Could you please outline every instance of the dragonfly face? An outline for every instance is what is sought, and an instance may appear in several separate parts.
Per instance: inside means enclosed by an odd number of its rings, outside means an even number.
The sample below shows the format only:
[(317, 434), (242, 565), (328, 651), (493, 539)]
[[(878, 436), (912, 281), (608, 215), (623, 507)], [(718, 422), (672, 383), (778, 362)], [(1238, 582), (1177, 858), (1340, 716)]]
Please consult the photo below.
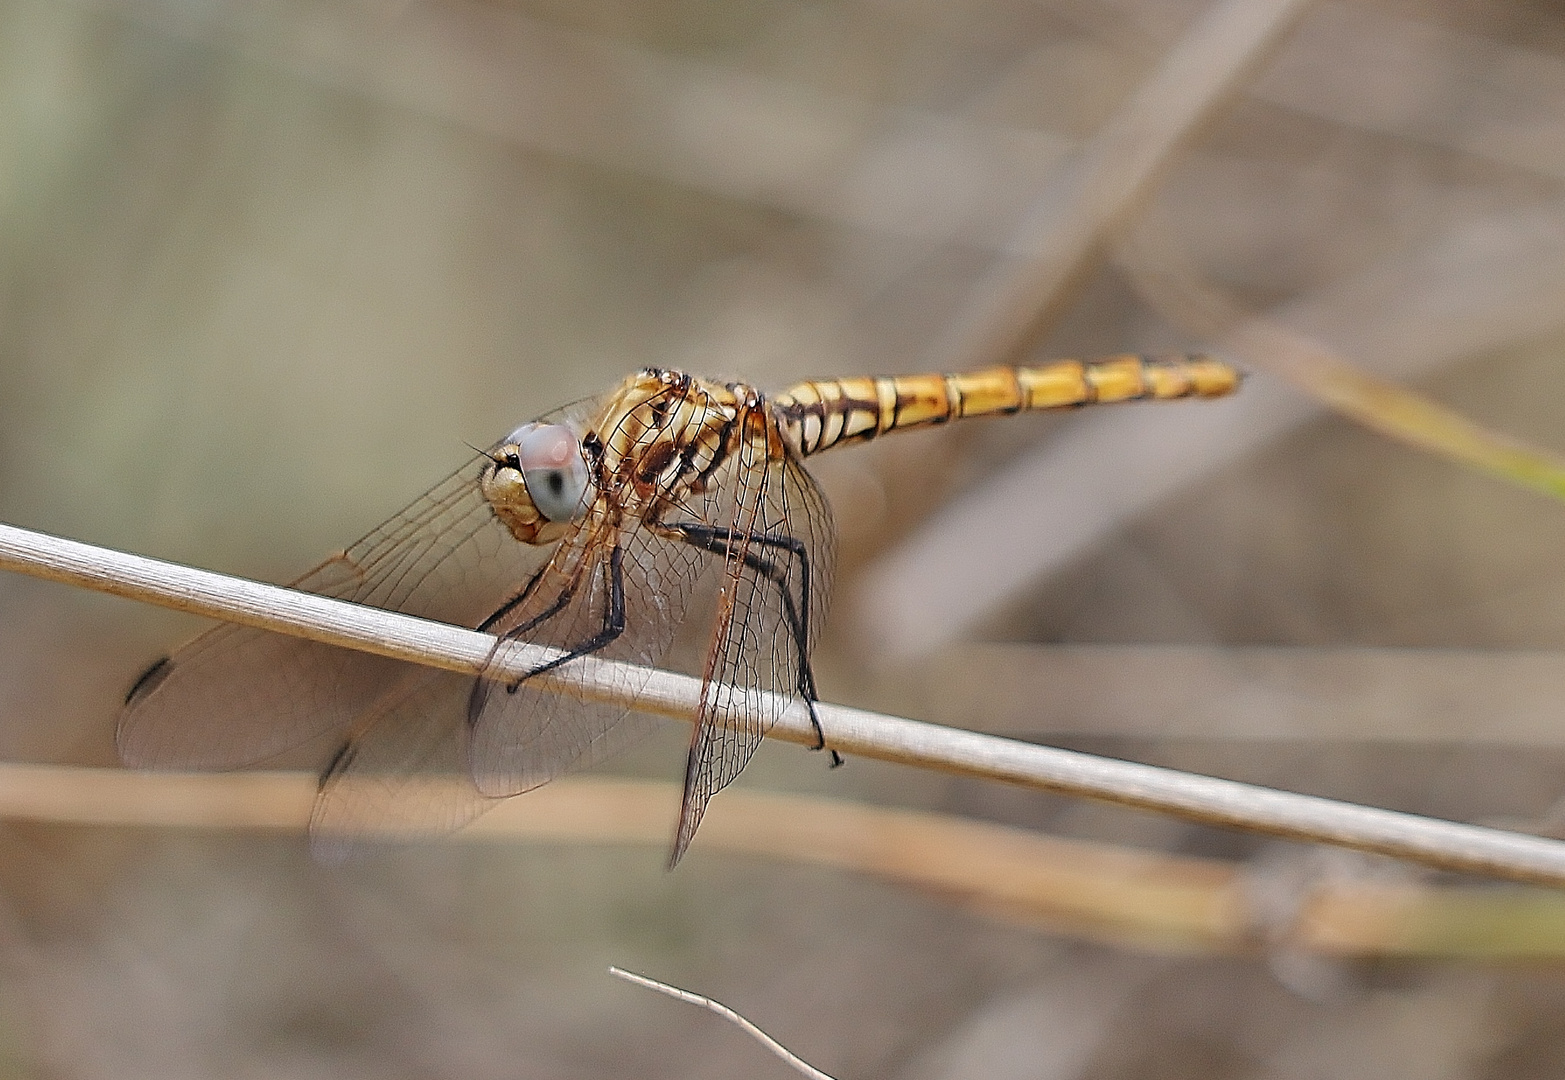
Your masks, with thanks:
[(570, 426), (534, 422), (518, 427), (492, 455), (480, 477), (480, 488), (495, 513), (517, 540), (530, 545), (551, 544), (561, 538), (570, 524), (584, 514), (590, 495), (590, 470), (579, 439)]

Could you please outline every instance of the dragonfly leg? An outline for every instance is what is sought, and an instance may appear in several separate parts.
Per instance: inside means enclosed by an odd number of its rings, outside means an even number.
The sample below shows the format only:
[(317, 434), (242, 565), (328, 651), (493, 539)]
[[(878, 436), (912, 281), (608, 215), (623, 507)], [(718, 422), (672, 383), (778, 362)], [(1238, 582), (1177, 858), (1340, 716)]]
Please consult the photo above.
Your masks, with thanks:
[[(623, 549), (617, 544), (611, 549), (608, 561), (610, 585), (601, 629), (589, 639), (567, 650), (560, 656), (528, 672), (508, 686), (508, 692), (513, 692), (526, 680), (559, 667), (572, 660), (601, 650), (618, 638), (625, 630), (625, 596), (623, 578)], [(562, 596), (543, 614), (506, 633), (505, 639), (509, 640), (529, 631), (561, 609), (575, 591), (575, 584), (562, 591)]]
[[(798, 674), (797, 691), (805, 701), (817, 739), (814, 749), (825, 749), (825, 736), (816, 711), (818, 696), (810, 661), (809, 622), (810, 568), (807, 550), (802, 542), (793, 536), (755, 533), (694, 523), (666, 525), (682, 541), (713, 554), (728, 557), (736, 544), (753, 544), (780, 550), (798, 559), (800, 568), (800, 596), (797, 605), (787, 586), (787, 570), (776, 562), (746, 549), (743, 559), (746, 566), (777, 586), (783, 602), (784, 616), (795, 645)], [(836, 768), (844, 761), (836, 750), (831, 750), (831, 765)]]
[[(565, 653), (506, 684), (507, 694), (514, 694), (527, 679), (558, 667), (572, 660), (604, 648), (622, 634), (625, 628), (625, 606), (621, 548), (617, 545), (611, 550), (609, 559), (610, 587), (606, 601), (602, 628), (588, 640), (570, 648)], [(499, 649), (504, 641), (512, 640), (531, 631), (564, 608), (576, 593), (580, 580), (576, 576), (544, 611), (507, 631), (494, 648)], [(480, 676), (474, 683), (468, 701), (468, 726), (476, 725), (488, 697), (490, 682)], [(508, 611), (513, 609), (536, 585), (543, 571), (539, 571), (519, 594), (478, 627), (486, 630)]]
[[(546, 572), (550, 567), (549, 562), (535, 571), (524, 587), (474, 628), (483, 632), (487, 632), (515, 608), (529, 599)], [(514, 628), (511, 632), (524, 632), (531, 629), (560, 610), (575, 592), (575, 582), (571, 581), (546, 612), (529, 620), (522, 627)]]

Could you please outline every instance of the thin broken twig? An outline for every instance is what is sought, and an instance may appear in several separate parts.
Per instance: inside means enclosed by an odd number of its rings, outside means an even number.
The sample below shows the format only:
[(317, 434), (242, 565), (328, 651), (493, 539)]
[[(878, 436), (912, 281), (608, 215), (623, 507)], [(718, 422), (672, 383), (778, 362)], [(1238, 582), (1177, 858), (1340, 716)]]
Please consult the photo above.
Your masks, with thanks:
[(808, 1064), (738, 1012), (719, 1002), (644, 976), (611, 966), (608, 973), (624, 980), (659, 992), (687, 1003), (697, 1005), (727, 1019), (752, 1036), (798, 1072), (815, 1080), (835, 1080), (830, 1075)]

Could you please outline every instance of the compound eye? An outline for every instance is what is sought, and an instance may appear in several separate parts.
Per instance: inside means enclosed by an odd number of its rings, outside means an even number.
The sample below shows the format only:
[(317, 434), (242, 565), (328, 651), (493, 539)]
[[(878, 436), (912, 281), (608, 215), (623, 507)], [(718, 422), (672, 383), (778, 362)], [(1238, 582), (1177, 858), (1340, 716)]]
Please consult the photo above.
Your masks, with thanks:
[(587, 465), (574, 432), (562, 425), (530, 424), (518, 429), (509, 441), (516, 446), (520, 469), (528, 494), (539, 513), (551, 522), (565, 522), (579, 517), (584, 511), (589, 477)]

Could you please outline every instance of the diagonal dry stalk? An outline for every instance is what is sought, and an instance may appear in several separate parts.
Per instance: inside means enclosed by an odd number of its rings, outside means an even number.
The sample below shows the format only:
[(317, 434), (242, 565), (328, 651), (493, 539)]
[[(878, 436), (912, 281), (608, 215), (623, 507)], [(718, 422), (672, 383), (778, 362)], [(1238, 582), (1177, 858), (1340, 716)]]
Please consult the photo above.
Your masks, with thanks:
[(1363, 367), (1357, 358), (1278, 318), (1247, 312), (1233, 297), (1209, 282), (1191, 257), (1181, 248), (1164, 215), (1153, 212), (1117, 247), (1119, 262), (1142, 297), (1168, 319), (1219, 343), (1219, 353), (1281, 377), (1326, 407), (1388, 437), (1450, 461), (1558, 499), (1565, 498), (1565, 461), (1559, 454), (1487, 428), (1424, 395)]
[[(1565, 886), (1565, 843), (1506, 831), (1427, 818), (1021, 742), (823, 703), (817, 709), (828, 747), (843, 752), (1168, 813), (1203, 822), (1380, 853), (1447, 869)], [(208, 616), (468, 674), (484, 670), (495, 639), (482, 633), (54, 537), (0, 524), (0, 567)], [(687, 721), (696, 714), (700, 681), (668, 672), (651, 672), (643, 692), (626, 701), (609, 663), (601, 684), (555, 677), (547, 687), (596, 700), (615, 700), (641, 711)], [(770, 736), (805, 745), (815, 745), (815, 734), (804, 708), (783, 711)], [(493, 672), (522, 677), (546, 655), (544, 650), (518, 644), (504, 652)]]
[[(888, 628), (878, 646), (886, 654), (914, 655), (953, 642), (1024, 589), (1091, 547), (1106, 533), (1189, 484), (1316, 416), (1311, 400), (1268, 378), (1255, 378), (1239, 396), (1192, 411), (1174, 409), (1085, 415), (1054, 439), (1020, 456), (982, 484), (958, 495), (860, 574), (857, 617)], [(1378, 374), (1405, 380), (1509, 342), (1558, 331), (1562, 321), (1558, 297), (1565, 288), (1565, 214), (1557, 200), (1536, 208), (1482, 216), (1386, 259), (1342, 281), (1277, 307), (1265, 318), (1294, 328), (1352, 358), (1373, 359)], [(1210, 335), (1219, 351), (1231, 344), (1220, 336), (1243, 314), (1189, 293), (1189, 285), (1204, 280), (1153, 208), (1117, 250), (1119, 264), (1150, 303), (1178, 323)], [(1297, 342), (1257, 346), (1253, 339), (1243, 361), (1264, 368), (1271, 347), (1295, 349)], [(1547, 474), (1546, 459), (1532, 454), (1534, 469), (1506, 476), (1524, 482)], [(1504, 463), (1498, 444), (1482, 459), (1466, 457), (1483, 468)], [(900, 583), (917, 580), (925, 587), (909, 591)]]
[(617, 967), (609, 967), (609, 974), (629, 982), (657, 991), (678, 1000), (704, 1008), (733, 1023), (801, 1074), (814, 1080), (835, 1080), (830, 1075), (810, 1065), (741, 1014), (720, 1002)]

